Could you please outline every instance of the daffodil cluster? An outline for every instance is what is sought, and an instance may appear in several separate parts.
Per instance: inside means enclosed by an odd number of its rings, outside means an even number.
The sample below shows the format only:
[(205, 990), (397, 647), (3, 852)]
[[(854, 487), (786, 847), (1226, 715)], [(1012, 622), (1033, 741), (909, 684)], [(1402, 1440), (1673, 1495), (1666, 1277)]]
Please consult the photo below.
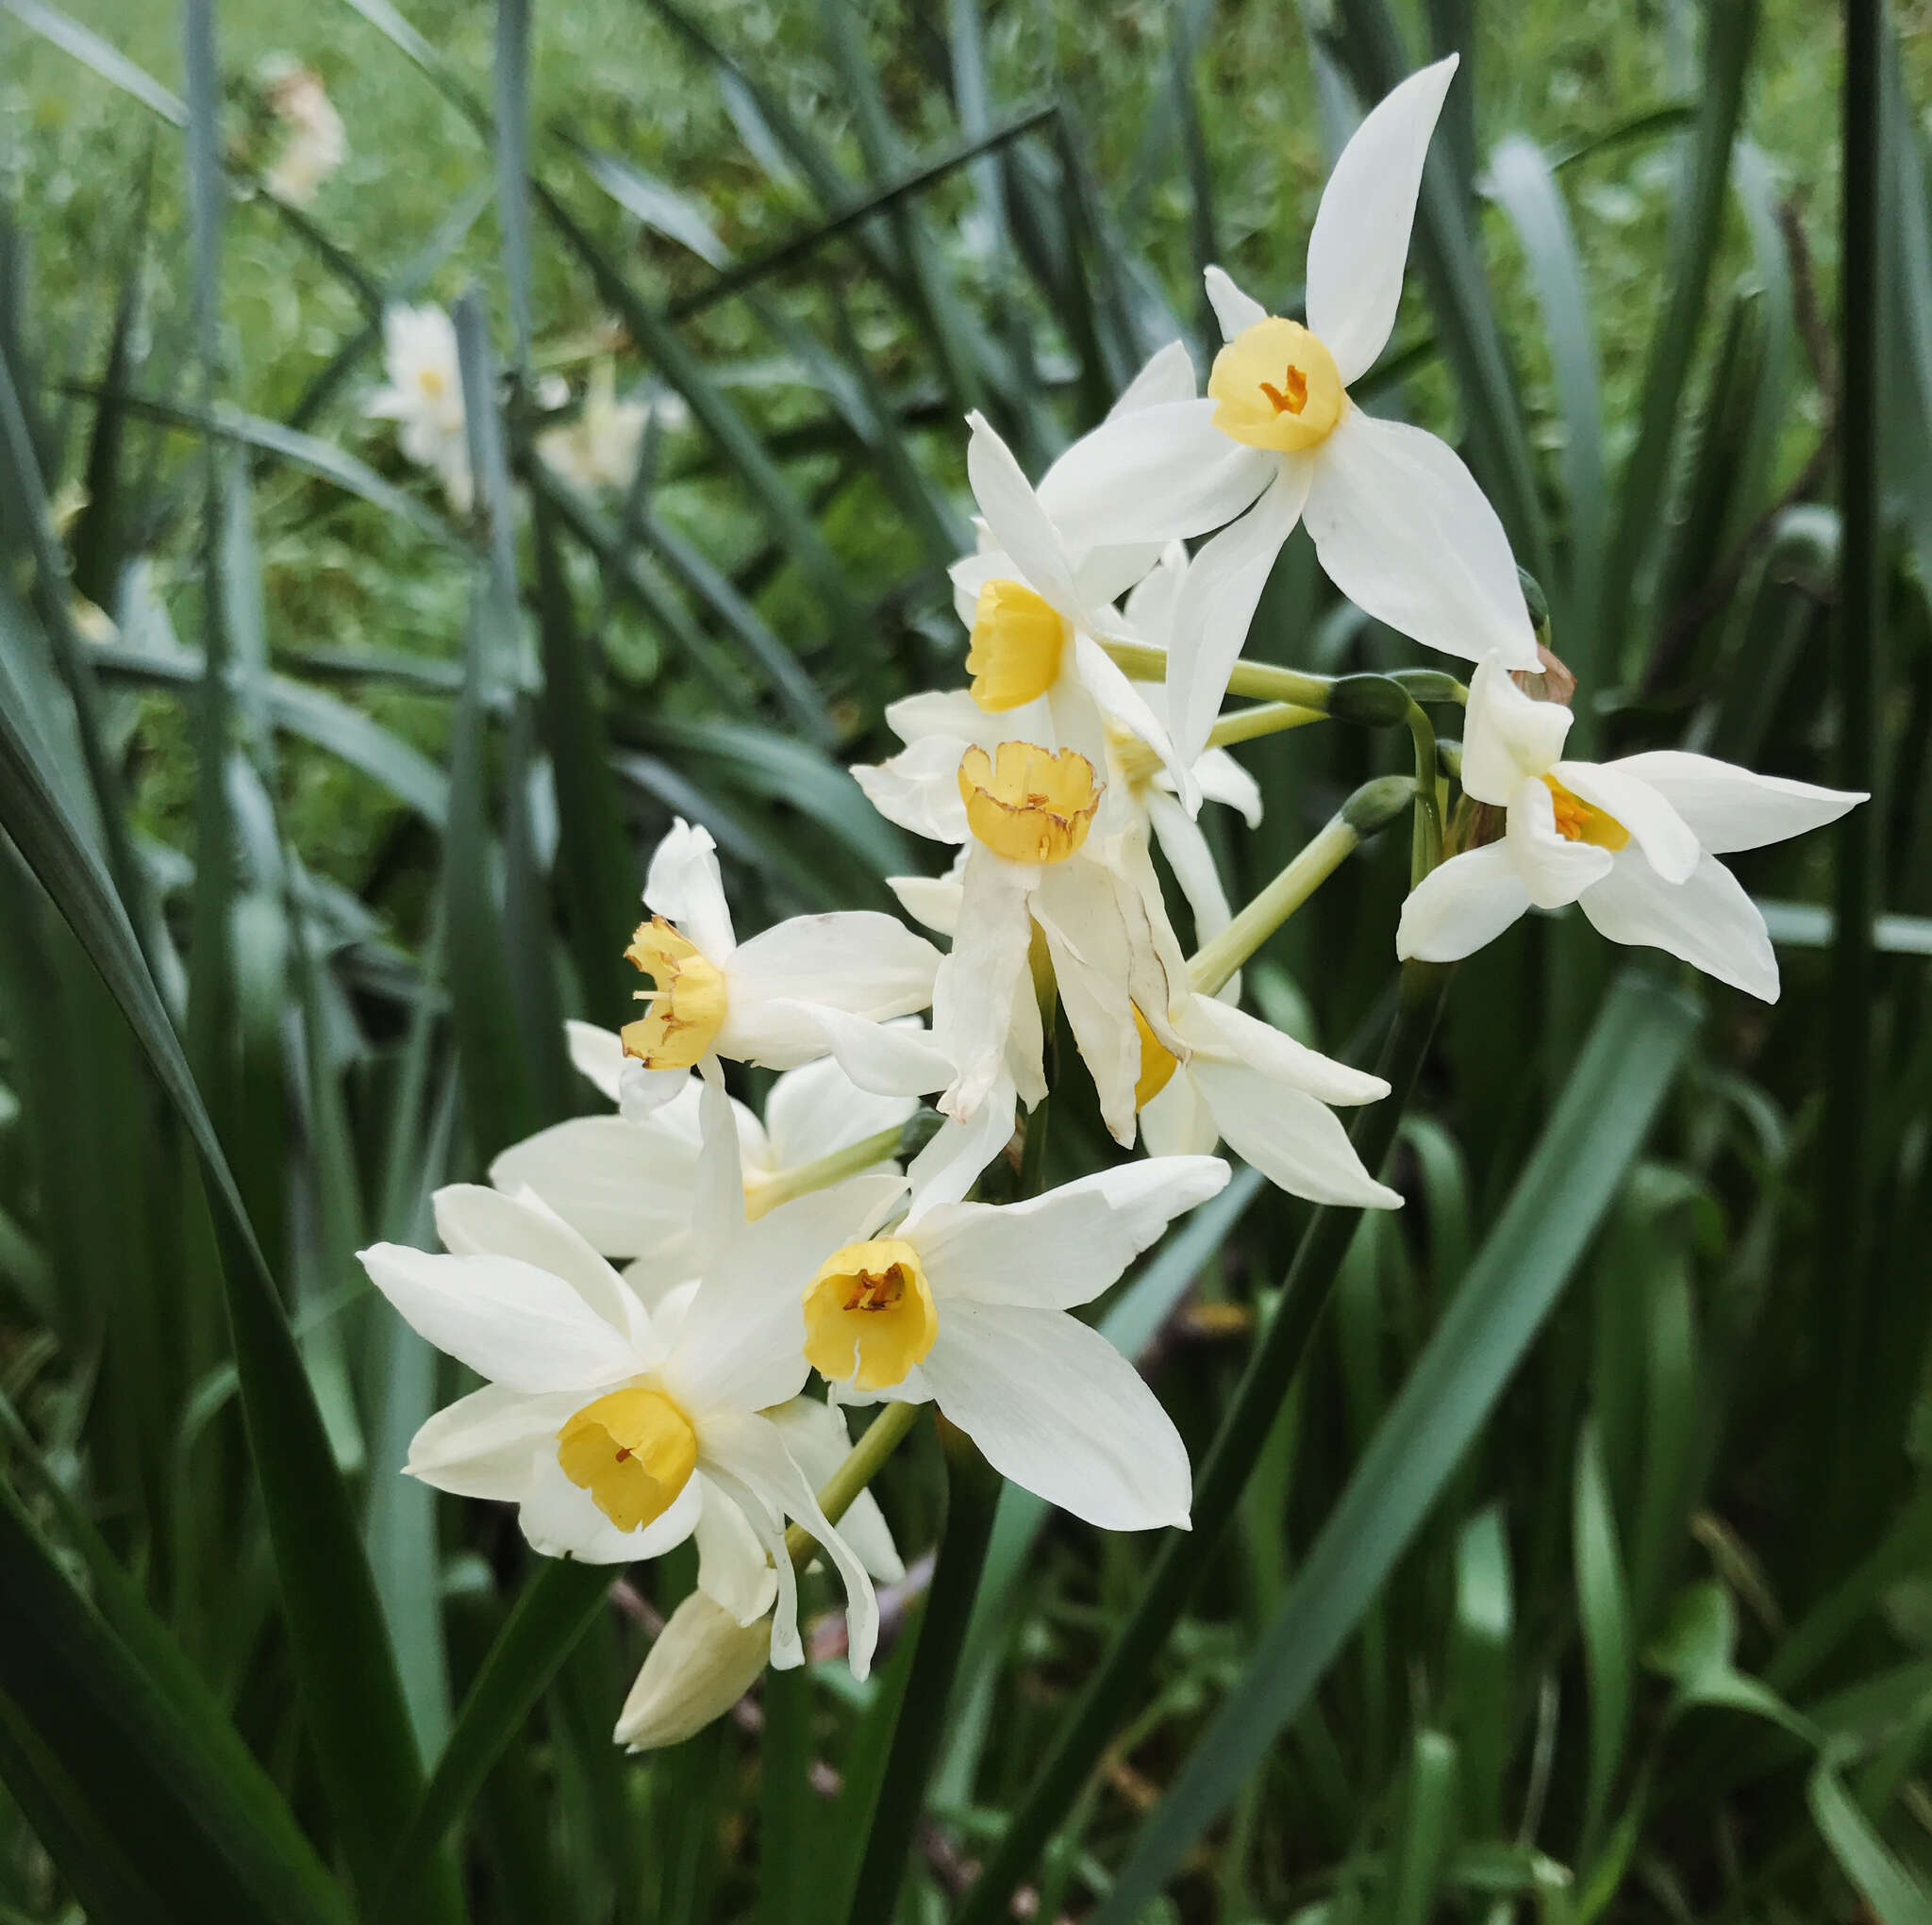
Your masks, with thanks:
[[(851, 1666), (863, 1676), (877, 1638), (874, 1584), (901, 1573), (891, 1534), (854, 1467), (847, 1406), (935, 1404), (1001, 1474), (1106, 1530), (1187, 1525), (1191, 1478), (1182, 1439), (1133, 1367), (1077, 1314), (1228, 1175), (1222, 1144), (1289, 1193), (1326, 1205), (1392, 1209), (1402, 1199), (1361, 1162), (1335, 1110), (1383, 1099), (1389, 1087), (1241, 1010), (1240, 964), (1326, 870), (1291, 868), (1237, 916), (1197, 818), (1208, 800), (1254, 824), (1260, 793), (1226, 745), (1343, 709), (1319, 677), (1286, 677), (1309, 705), (1221, 713), (1264, 581), (1297, 520), (1332, 582), (1366, 612), (1427, 647), (1477, 664), (1469, 690), (1437, 675), (1430, 700), (1467, 697), (1457, 847), (1422, 837), (1396, 953), (1438, 963), (1467, 955), (1526, 911), (1574, 903), (1610, 939), (1657, 947), (1760, 997), (1777, 992), (1763, 920), (1717, 857), (1824, 823), (1859, 799), (1669, 751), (1600, 765), (1562, 758), (1570, 711), (1522, 686), (1546, 665), (1502, 524), (1456, 453), (1426, 431), (1367, 414), (1351, 394), (1391, 336), (1426, 148), (1456, 61), (1413, 75), (1371, 112), (1335, 167), (1307, 243), (1305, 320), (1272, 315), (1215, 269), (1207, 289), (1225, 337), (1202, 395), (1180, 342), (1158, 352), (1103, 423), (1032, 483), (990, 423), (972, 416), (966, 456), (980, 539), (951, 572), (965, 643), (961, 687), (915, 693), (887, 711), (902, 751), (854, 774), (885, 817), (955, 854), (942, 874), (894, 879), (902, 907), (948, 947), (875, 910), (797, 917), (740, 940), (710, 836), (678, 821), (652, 855), (633, 940), (641, 1006), (617, 1032), (572, 1024), (572, 1058), (611, 1105), (503, 1150), (481, 1186), (438, 1194), (441, 1254), (381, 1244), (362, 1256), (372, 1279), (412, 1326), (482, 1380), (416, 1436), (408, 1469), (446, 1491), (511, 1503), (537, 1551), (615, 1565), (696, 1540), (699, 1591), (673, 1617), (618, 1724), (626, 1743), (670, 1743), (720, 1712), (763, 1665), (801, 1662), (795, 1570), (821, 1552), (845, 1586)], [(1016, 1136), (1049, 1091), (1048, 1035), (1063, 1023), (1123, 1160), (1011, 1203), (979, 1194)], [(445, 340), (418, 318), (391, 334), (397, 386), (382, 404), (455, 491), (460, 409)], [(1446, 807), (1428, 722), (1398, 684), (1378, 684), (1418, 718), (1418, 776), (1397, 791), (1440, 821)], [(727, 1065), (776, 1071), (761, 1118), (726, 1092)], [(1197, 948), (1191, 959), (1170, 918), (1158, 849)]]

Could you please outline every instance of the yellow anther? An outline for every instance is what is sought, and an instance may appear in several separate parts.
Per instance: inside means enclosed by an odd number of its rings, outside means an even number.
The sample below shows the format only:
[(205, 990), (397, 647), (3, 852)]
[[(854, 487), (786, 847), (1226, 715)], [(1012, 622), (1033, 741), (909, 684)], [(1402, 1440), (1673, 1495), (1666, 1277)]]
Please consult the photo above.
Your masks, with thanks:
[(1234, 439), (1248, 445), (1281, 452), (1303, 450), (1318, 444), (1337, 426), (1349, 402), (1333, 357), (1321, 340), (1300, 324), (1272, 316), (1252, 325), (1219, 350), (1210, 375), (1208, 393), (1218, 404), (1213, 424)]
[(1615, 853), (1624, 849), (1630, 840), (1630, 833), (1613, 817), (1578, 797), (1550, 774), (1541, 777), (1552, 795), (1556, 830), (1564, 839), (1582, 842)]
[(677, 1405), (660, 1391), (630, 1386), (606, 1394), (577, 1411), (558, 1433), (558, 1461), (572, 1483), (588, 1491), (605, 1516), (621, 1531), (634, 1530), (661, 1517), (683, 1490), (696, 1465), (697, 1442), (693, 1428)]
[(1009, 861), (1046, 864), (1061, 861), (1079, 849), (1087, 838), (1101, 794), (1091, 763), (1073, 749), (1054, 754), (1032, 743), (1006, 742), (998, 746), (996, 762), (976, 745), (963, 755), (957, 778), (973, 835), (997, 855)]
[(654, 981), (653, 990), (637, 992), (637, 999), (652, 1004), (649, 1014), (623, 1027), (621, 1034), (625, 1054), (654, 1069), (685, 1069), (696, 1065), (709, 1049), (725, 1019), (727, 996), (724, 972), (664, 919), (656, 917), (639, 925), (625, 956)]
[(1052, 688), (1058, 675), (1062, 653), (1071, 631), (1068, 622), (1044, 598), (1017, 581), (1004, 578), (986, 582), (977, 598), (966, 667), (973, 679), (970, 691), (980, 708), (997, 714), (1037, 699)]
[(1134, 1095), (1137, 1111), (1143, 1108), (1165, 1088), (1178, 1066), (1178, 1060), (1153, 1033), (1139, 1007), (1135, 1005), (1133, 1011), (1136, 1028), (1140, 1042), (1140, 1069)]
[(896, 1385), (930, 1352), (937, 1332), (938, 1313), (928, 1283), (912, 1246), (897, 1238), (875, 1238), (844, 1246), (825, 1261), (803, 1295), (807, 1360), (831, 1382), (851, 1382), (863, 1390), (884, 1390)]

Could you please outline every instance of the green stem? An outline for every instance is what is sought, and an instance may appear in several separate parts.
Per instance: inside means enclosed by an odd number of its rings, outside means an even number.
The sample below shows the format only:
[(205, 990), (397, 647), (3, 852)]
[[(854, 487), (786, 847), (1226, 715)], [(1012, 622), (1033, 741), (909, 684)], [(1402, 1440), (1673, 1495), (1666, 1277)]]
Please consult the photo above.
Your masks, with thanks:
[[(1195, 1485), (1191, 1531), (1168, 1534), (1141, 1595), (1103, 1662), (1089, 1679), (988, 1863), (955, 1917), (955, 1925), (993, 1925), (1004, 1917), (1012, 1893), (1086, 1782), (1207, 1568), (1308, 1347), (1360, 1213), (1353, 1208), (1324, 1207), (1307, 1223), (1289, 1273), (1279, 1307), (1247, 1367)], [(1391, 1086), (1391, 1097), (1357, 1113), (1351, 1137), (1366, 1167), (1374, 1170), (1385, 1159), (1439, 1015), (1450, 972), (1444, 966), (1410, 962), (1403, 970), (1396, 1017), (1377, 1068)]]
[(1270, 701), (1220, 716), (1209, 735), (1208, 746), (1220, 747), (1297, 728), (1326, 719), (1324, 710), (1283, 701)]
[(904, 1126), (894, 1126), (814, 1160), (778, 1171), (769, 1178), (753, 1180), (746, 1187), (746, 1216), (754, 1220), (782, 1203), (862, 1172), (891, 1157), (901, 1145)]
[[(1230, 677), (1227, 691), (1277, 701), (1320, 713), (1327, 713), (1334, 678), (1305, 673), (1269, 664), (1237, 660)], [(1153, 645), (1108, 640), (1102, 644), (1108, 654), (1129, 677), (1144, 681), (1160, 681), (1165, 679), (1168, 657), (1166, 649)]]
[[(819, 1505), (830, 1523), (837, 1524), (916, 1422), (924, 1406), (908, 1402), (891, 1402), (885, 1405), (818, 1494)], [(794, 1524), (787, 1530), (787, 1547), (795, 1566), (803, 1566), (819, 1553), (816, 1542), (802, 1527)]]
[(1408, 705), (1407, 720), (1414, 746), (1416, 799), (1411, 865), (1411, 888), (1419, 884), (1442, 859), (1443, 831), (1436, 733), (1421, 704), (1411, 700)]

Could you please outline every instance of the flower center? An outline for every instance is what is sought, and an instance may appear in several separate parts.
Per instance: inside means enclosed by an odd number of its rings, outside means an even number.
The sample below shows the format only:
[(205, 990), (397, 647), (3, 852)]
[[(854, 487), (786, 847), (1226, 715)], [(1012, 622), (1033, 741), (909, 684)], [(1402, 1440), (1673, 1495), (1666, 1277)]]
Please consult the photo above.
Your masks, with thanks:
[(558, 1434), (558, 1461), (572, 1483), (588, 1491), (604, 1515), (621, 1531), (633, 1531), (660, 1518), (684, 1488), (695, 1468), (698, 1447), (693, 1427), (678, 1407), (659, 1391), (629, 1386), (605, 1395), (575, 1412)]
[(1177, 1059), (1153, 1033), (1139, 1007), (1135, 1005), (1133, 1011), (1136, 1028), (1140, 1042), (1140, 1070), (1135, 1090), (1136, 1110), (1141, 1110), (1165, 1088), (1178, 1066)]
[(439, 400), (442, 397), (445, 387), (444, 377), (441, 371), (432, 367), (425, 367), (419, 371), (419, 384), (425, 396), (432, 400)]
[(896, 1385), (931, 1351), (939, 1323), (931, 1289), (913, 1248), (903, 1240), (879, 1237), (844, 1246), (825, 1261), (803, 1295), (807, 1360), (830, 1382), (852, 1382), (861, 1390), (882, 1390)]
[(972, 833), (995, 854), (1009, 861), (1043, 864), (1060, 862), (1079, 849), (1086, 839), (1102, 790), (1088, 758), (1070, 749), (1054, 754), (1032, 743), (1010, 741), (998, 744), (996, 763), (980, 746), (970, 747), (961, 758), (958, 780)]
[(653, 990), (636, 992), (637, 999), (652, 1004), (649, 1014), (622, 1027), (624, 1053), (653, 1069), (687, 1069), (698, 1063), (709, 1049), (724, 1021), (727, 1000), (724, 971), (660, 916), (639, 925), (625, 956), (654, 981)]
[(1209, 378), (1208, 394), (1218, 405), (1212, 421), (1224, 433), (1248, 445), (1283, 453), (1317, 446), (1336, 427), (1347, 407), (1347, 396), (1332, 356), (1321, 340), (1300, 324), (1272, 316), (1245, 329), (1218, 352)]
[(1556, 829), (1562, 838), (1616, 852), (1627, 846), (1631, 834), (1612, 816), (1578, 797), (1550, 774), (1541, 777), (1552, 795)]
[(1015, 580), (1000, 579), (985, 583), (977, 598), (966, 668), (974, 678), (970, 691), (981, 709), (996, 713), (1015, 708), (1044, 694), (1058, 679), (1062, 652), (1070, 631), (1068, 622), (1043, 597)]

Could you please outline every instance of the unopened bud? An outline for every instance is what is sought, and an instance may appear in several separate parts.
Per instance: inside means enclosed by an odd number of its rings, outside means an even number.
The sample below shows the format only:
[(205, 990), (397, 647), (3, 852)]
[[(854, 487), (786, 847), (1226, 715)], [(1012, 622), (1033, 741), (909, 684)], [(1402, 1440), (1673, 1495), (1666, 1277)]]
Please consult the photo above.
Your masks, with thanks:
[(635, 1751), (680, 1744), (729, 1711), (760, 1676), (770, 1659), (772, 1620), (770, 1613), (746, 1627), (703, 1592), (695, 1589), (675, 1611), (652, 1647), (623, 1706), (612, 1738)]
[(1573, 703), (1577, 684), (1574, 674), (1561, 659), (1540, 639), (1538, 645), (1540, 666), (1537, 672), (1513, 671), (1510, 677), (1532, 699), (1568, 706)]
[(1335, 719), (1375, 726), (1392, 726), (1403, 722), (1409, 713), (1410, 698), (1405, 689), (1388, 677), (1371, 673), (1343, 675), (1333, 683), (1327, 692), (1327, 712)]
[(1411, 807), (1417, 790), (1413, 777), (1393, 775), (1377, 778), (1362, 785), (1345, 801), (1339, 816), (1358, 839), (1365, 840)]

